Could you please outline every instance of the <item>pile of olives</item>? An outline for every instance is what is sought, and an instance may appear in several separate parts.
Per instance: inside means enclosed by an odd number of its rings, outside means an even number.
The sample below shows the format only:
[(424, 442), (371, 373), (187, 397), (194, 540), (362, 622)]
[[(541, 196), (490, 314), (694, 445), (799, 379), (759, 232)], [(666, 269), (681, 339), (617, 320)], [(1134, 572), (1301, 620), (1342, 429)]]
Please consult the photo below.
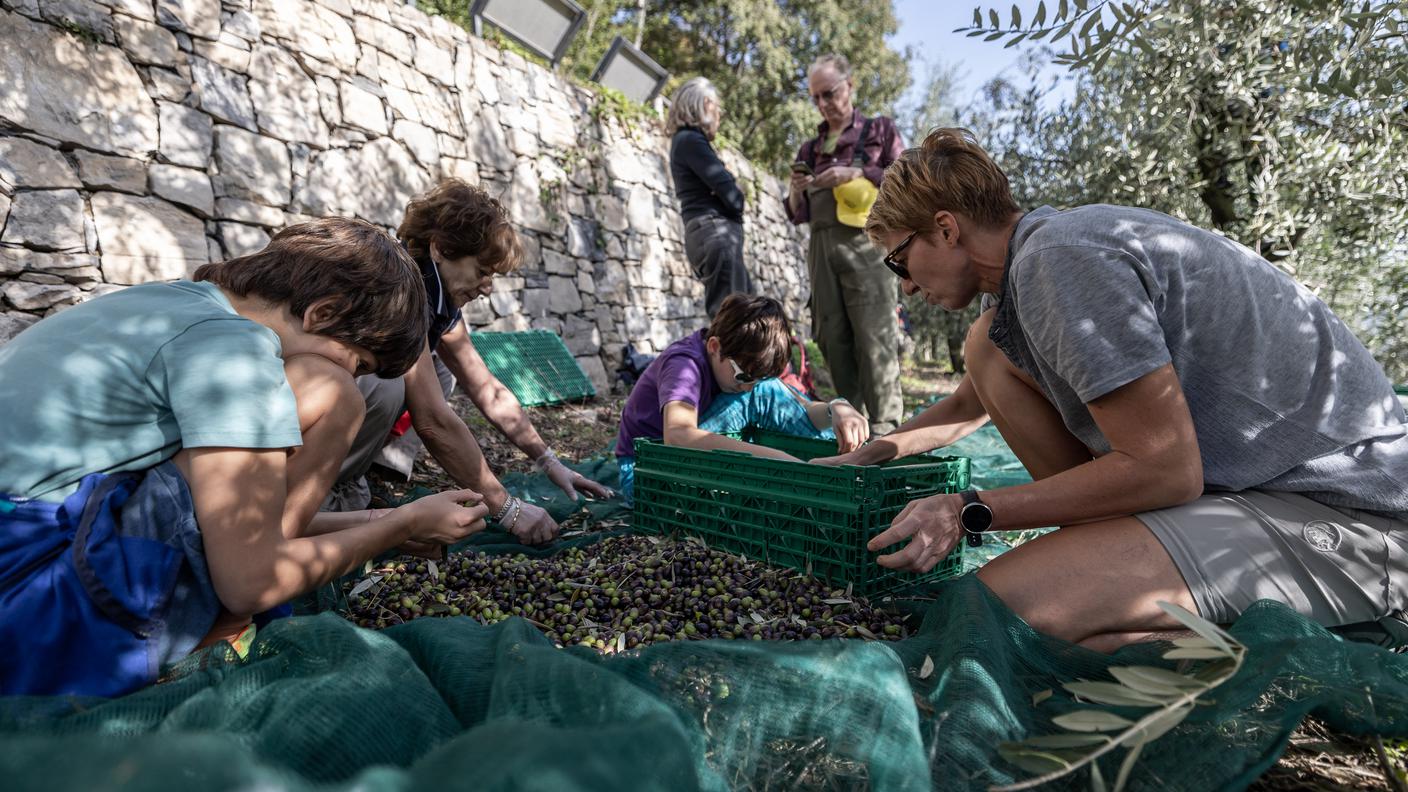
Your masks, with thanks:
[(363, 627), (382, 628), (425, 616), (469, 616), (488, 625), (516, 615), (534, 624), (558, 645), (583, 645), (606, 651), (619, 651), (659, 641), (704, 639), (795, 640), (846, 638), (897, 640), (907, 635), (904, 617), (872, 607), (865, 601), (794, 570), (780, 569), (706, 547), (703, 543), (644, 536), (613, 537), (543, 558), (459, 552), (440, 562), (403, 557), (347, 585), (348, 618)]

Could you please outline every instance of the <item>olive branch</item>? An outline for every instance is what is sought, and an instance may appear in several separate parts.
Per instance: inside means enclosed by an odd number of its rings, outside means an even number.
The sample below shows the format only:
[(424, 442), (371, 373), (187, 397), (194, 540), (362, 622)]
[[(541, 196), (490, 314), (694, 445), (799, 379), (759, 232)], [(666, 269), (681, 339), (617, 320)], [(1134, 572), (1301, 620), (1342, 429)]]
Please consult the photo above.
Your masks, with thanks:
[[(1117, 682), (1083, 680), (1063, 683), (1064, 688), (1084, 701), (1109, 706), (1153, 708), (1148, 714), (1135, 721), (1102, 709), (1081, 709), (1053, 717), (1052, 722), (1068, 731), (999, 745), (998, 753), (1008, 762), (1040, 776), (1011, 785), (990, 787), (990, 792), (1014, 792), (1035, 787), (1090, 765), (1093, 791), (1105, 792), (1107, 787), (1095, 760), (1121, 746), (1128, 749), (1112, 788), (1114, 792), (1122, 791), (1144, 746), (1176, 727), (1192, 712), (1202, 696), (1236, 674), (1244, 659), (1247, 648), (1219, 627), (1169, 602), (1159, 602), (1159, 607), (1198, 636), (1173, 640), (1174, 648), (1162, 654), (1166, 660), (1213, 661), (1188, 674), (1151, 666), (1122, 666), (1107, 669)], [(1033, 697), (1036, 704), (1050, 695), (1050, 690)]]

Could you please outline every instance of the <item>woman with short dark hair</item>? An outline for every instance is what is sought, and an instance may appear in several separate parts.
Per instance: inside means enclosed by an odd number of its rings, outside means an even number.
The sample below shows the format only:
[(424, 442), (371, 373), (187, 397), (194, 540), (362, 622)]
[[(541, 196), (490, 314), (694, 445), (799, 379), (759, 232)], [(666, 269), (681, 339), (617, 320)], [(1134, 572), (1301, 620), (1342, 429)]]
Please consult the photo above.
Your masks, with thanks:
[(693, 271), (704, 285), (706, 314), (712, 319), (725, 297), (734, 293), (753, 294), (754, 288), (743, 261), (743, 221), (744, 197), (734, 178), (721, 161), (712, 145), (721, 121), (722, 109), (715, 87), (705, 77), (695, 77), (685, 82), (674, 95), (667, 121), (667, 128), (672, 135), (670, 161), (675, 192), (685, 226), (685, 251)]

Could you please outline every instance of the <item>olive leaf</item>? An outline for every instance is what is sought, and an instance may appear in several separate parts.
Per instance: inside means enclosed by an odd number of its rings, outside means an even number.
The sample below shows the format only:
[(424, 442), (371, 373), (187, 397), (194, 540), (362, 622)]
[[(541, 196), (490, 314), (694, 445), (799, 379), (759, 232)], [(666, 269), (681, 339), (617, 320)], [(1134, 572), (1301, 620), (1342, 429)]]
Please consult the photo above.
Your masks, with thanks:
[(931, 657), (926, 655), (919, 671), (918, 676), (919, 679), (926, 679), (932, 675), (935, 667), (934, 663)]
[(427, 567), (430, 579), (439, 581), (440, 577), (440, 574), (438, 566), (434, 560), (427, 560)]
[(1168, 697), (1150, 695), (1118, 683), (1091, 681), (1063, 683), (1063, 687), (1082, 698), (1098, 703), (1116, 706), (1134, 706), (1141, 707), (1162, 705), (1168, 701)]
[(1053, 691), (1049, 688), (1033, 693), (1032, 700), (1033, 707), (1052, 697)]
[[(1108, 671), (1118, 682), (1081, 680), (1062, 684), (1065, 689), (1083, 699), (1106, 705), (1151, 708), (1149, 712), (1135, 721), (1101, 709), (1080, 709), (1052, 717), (1052, 722), (1068, 733), (1032, 737), (1018, 743), (1005, 743), (998, 748), (1001, 756), (1027, 771), (1038, 772), (1039, 767), (1049, 768), (1041, 775), (1016, 784), (991, 788), (996, 792), (1014, 792), (1039, 786), (1090, 764), (1092, 789), (1106, 789), (1095, 760), (1119, 746), (1128, 749), (1112, 788), (1114, 792), (1122, 792), (1145, 745), (1173, 730), (1193, 711), (1200, 697), (1236, 674), (1242, 665), (1247, 649), (1226, 631), (1177, 606), (1160, 601), (1159, 606), (1199, 637), (1178, 639), (1165, 658), (1213, 660), (1190, 675), (1152, 666), (1113, 666)], [(1052, 694), (1049, 690), (1033, 695), (1034, 706)]]
[(348, 594), (354, 597), (368, 590), (382, 580), (382, 576), (378, 575), (369, 575), (356, 584)]
[(1056, 716), (1052, 719), (1055, 724), (1076, 732), (1096, 732), (1111, 731), (1132, 726), (1134, 722), (1120, 716), (1100, 710), (1088, 710), (1075, 711)]

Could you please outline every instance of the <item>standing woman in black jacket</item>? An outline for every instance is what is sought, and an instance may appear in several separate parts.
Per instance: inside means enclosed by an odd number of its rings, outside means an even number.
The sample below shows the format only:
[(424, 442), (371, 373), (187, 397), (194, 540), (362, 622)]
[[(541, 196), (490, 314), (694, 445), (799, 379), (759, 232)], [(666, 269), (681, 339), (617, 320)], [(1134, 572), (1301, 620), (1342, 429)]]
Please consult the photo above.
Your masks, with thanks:
[(685, 251), (694, 273), (703, 283), (705, 290), (705, 307), (711, 320), (724, 299), (731, 293), (755, 293), (743, 261), (743, 219), (744, 197), (733, 176), (724, 166), (711, 143), (719, 127), (722, 111), (715, 86), (705, 77), (695, 77), (685, 82), (674, 95), (667, 120), (672, 136), (670, 163), (675, 192), (685, 226)]

